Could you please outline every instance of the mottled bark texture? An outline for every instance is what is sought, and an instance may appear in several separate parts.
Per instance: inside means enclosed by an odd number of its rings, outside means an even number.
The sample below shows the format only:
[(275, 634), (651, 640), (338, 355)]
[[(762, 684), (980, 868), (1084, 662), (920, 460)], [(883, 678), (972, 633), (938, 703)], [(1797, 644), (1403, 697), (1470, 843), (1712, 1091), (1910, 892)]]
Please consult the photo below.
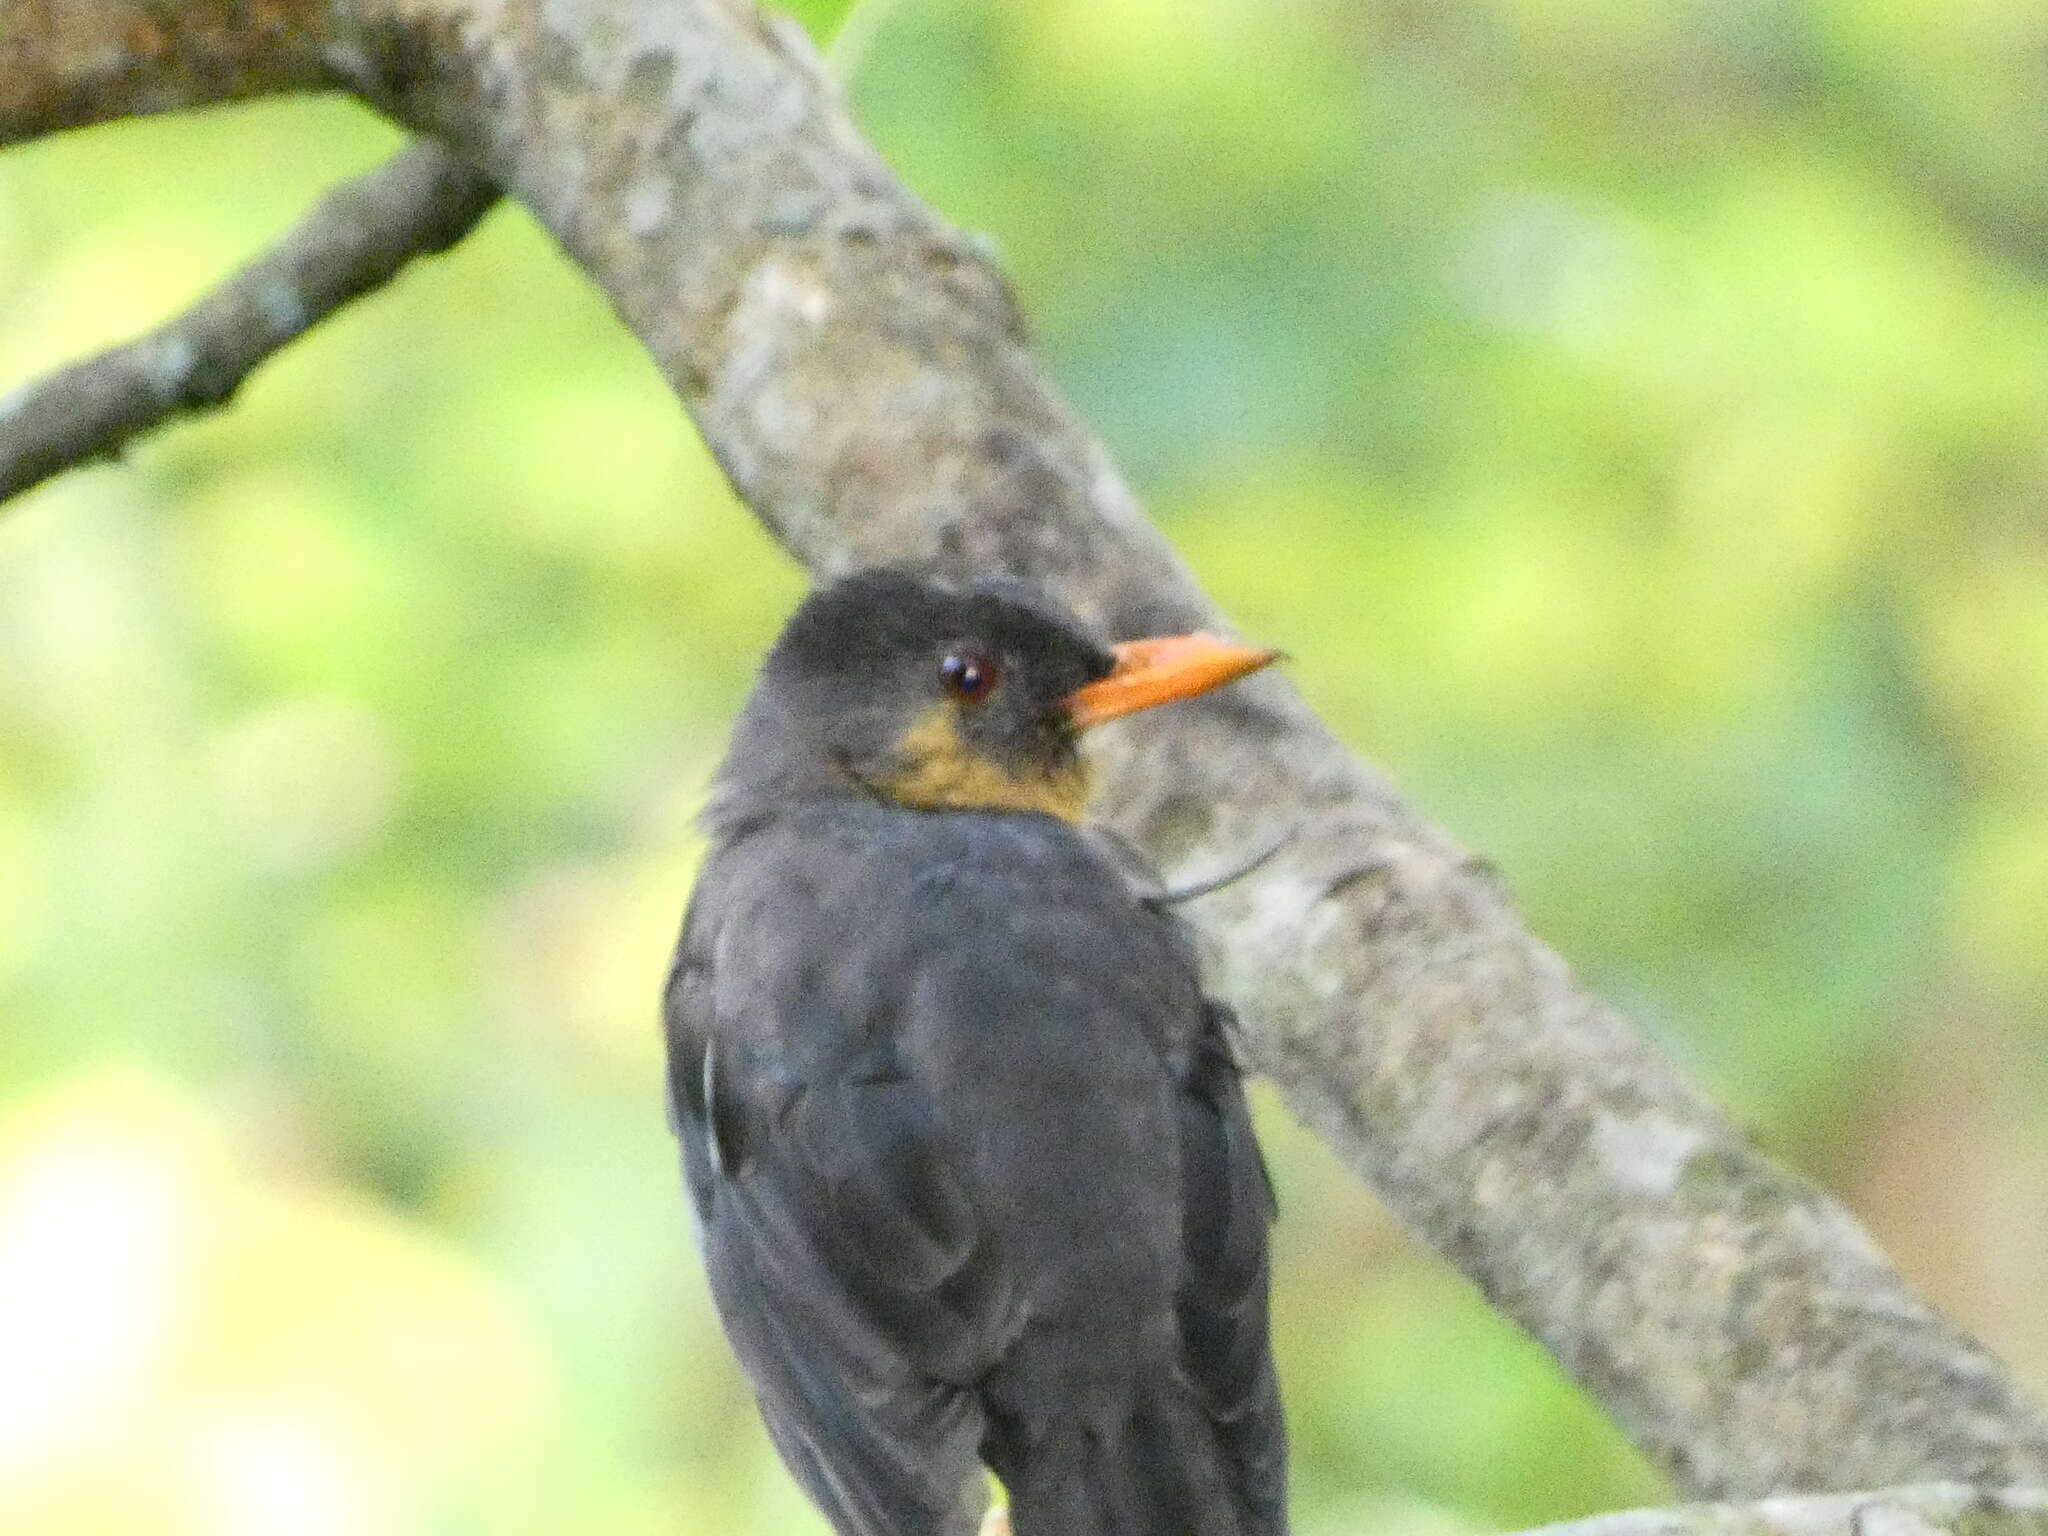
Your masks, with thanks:
[[(1221, 986), (1243, 1009), (1246, 1053), (1393, 1207), (1555, 1354), (1683, 1489), (1713, 1497), (1843, 1489), (1939, 1478), (1989, 1487), (2048, 1479), (2048, 1424), (1986, 1352), (1915, 1298), (1839, 1204), (1756, 1154), (1677, 1072), (1525, 929), (1496, 878), (1335, 743), (1281, 677), (1268, 676), (1103, 736), (1104, 813), (1184, 881), (1296, 834), (1249, 878), (1190, 904)], [(0, 87), (0, 133), (18, 134), (164, 105), (328, 80), (441, 140), (532, 209), (612, 300), (676, 388), (742, 495), (791, 551), (822, 575), (885, 560), (959, 574), (1000, 568), (1040, 580), (1117, 635), (1219, 622), (1093, 438), (1058, 397), (1030, 353), (1016, 304), (982, 252), (913, 199), (861, 139), (800, 34), (737, 0), (329, 0), (328, 5), (122, 5), (103, 0), (0, 0), (12, 78)], [(83, 38), (96, 50), (82, 65), (32, 55)], [(248, 18), (247, 57), (233, 56), (235, 16)]]
[(445, 250), (471, 230), (498, 198), (496, 189), (432, 141), (403, 150), (385, 165), (336, 189), (316, 205), (275, 248), (179, 316), (153, 332), (0, 397), (0, 501), (68, 467), (115, 453), (124, 443), (174, 416), (223, 404), (258, 364), (346, 303), (389, 280), (413, 258)]
[(2048, 1495), (2039, 1489), (1980, 1490), (1954, 1483), (1931, 1483), (1864, 1493), (1814, 1497), (1779, 1497), (1746, 1504), (1703, 1504), (1672, 1509), (1638, 1510), (1543, 1527), (1524, 1536), (2048, 1536)]
[(330, 83), (319, 51), (326, 8), (317, 0), (0, 0), (0, 144), (90, 123)]

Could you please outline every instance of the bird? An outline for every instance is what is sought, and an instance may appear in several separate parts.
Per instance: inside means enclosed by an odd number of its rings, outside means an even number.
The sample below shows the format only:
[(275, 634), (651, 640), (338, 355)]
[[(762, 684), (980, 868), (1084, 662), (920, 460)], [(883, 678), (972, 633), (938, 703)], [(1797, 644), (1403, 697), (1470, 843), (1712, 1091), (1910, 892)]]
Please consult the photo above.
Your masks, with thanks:
[(1265, 666), (1278, 654), (1198, 634), (1106, 643), (1041, 590), (1000, 576), (953, 586), (890, 567), (821, 584), (797, 608), (769, 652), (737, 720), (701, 819), (708, 840), (665, 988), (670, 1115), (714, 1304), (779, 1457), (839, 1536), (973, 1536), (999, 1482), (1015, 1536), (1278, 1536), (1286, 1530), (1286, 1436), (1269, 1335), (1269, 1233), (1276, 1201), (1253, 1131), (1227, 1007), (1205, 995), (1185, 924), (1136, 854), (1090, 824), (1081, 733), (1133, 712), (1188, 698)]

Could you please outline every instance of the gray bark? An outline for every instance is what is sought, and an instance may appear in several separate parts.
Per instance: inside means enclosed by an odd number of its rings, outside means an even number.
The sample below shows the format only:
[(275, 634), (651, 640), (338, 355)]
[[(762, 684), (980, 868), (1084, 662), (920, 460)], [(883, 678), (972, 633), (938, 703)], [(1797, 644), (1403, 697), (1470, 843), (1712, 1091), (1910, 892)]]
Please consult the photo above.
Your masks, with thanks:
[(1771, 1498), (1746, 1504), (1702, 1504), (1671, 1509), (1637, 1510), (1543, 1527), (1524, 1536), (2048, 1536), (2048, 1492), (2038, 1488), (1981, 1490), (1954, 1483), (1934, 1483), (1843, 1495)]

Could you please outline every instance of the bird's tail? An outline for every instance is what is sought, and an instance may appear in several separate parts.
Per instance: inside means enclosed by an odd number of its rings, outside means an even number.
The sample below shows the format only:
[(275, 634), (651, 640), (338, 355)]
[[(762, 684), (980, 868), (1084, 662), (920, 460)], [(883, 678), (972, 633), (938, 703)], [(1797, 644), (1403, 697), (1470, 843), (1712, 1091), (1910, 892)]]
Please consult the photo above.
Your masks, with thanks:
[(1259, 1536), (1243, 1524), (1229, 1489), (1213, 1431), (1183, 1394), (1148, 1394), (1123, 1422), (1069, 1425), (1040, 1440), (1006, 1478), (1013, 1536)]

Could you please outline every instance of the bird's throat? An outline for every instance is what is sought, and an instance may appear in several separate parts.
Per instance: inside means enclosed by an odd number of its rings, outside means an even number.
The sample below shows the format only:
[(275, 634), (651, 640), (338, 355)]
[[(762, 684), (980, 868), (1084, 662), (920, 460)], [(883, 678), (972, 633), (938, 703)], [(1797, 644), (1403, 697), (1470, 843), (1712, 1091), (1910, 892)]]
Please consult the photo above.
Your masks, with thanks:
[(972, 749), (960, 735), (954, 708), (942, 704), (923, 716), (897, 743), (896, 761), (888, 773), (870, 781), (871, 787), (893, 801), (922, 810), (1037, 811), (1079, 824), (1085, 812), (1089, 787), (1086, 772), (1078, 762), (1046, 772), (1016, 772)]

